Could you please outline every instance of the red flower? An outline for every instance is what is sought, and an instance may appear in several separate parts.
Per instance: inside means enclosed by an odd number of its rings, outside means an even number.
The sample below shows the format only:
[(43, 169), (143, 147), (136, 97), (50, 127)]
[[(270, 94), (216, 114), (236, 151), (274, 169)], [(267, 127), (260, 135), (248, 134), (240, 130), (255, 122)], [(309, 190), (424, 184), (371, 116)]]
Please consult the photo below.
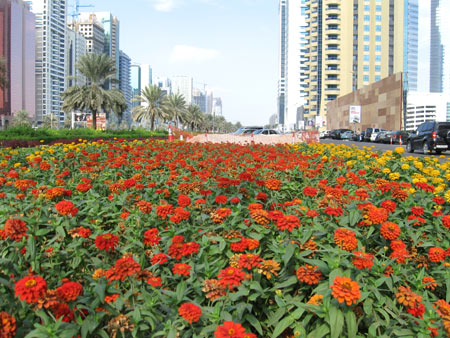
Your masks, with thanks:
[(144, 244), (150, 246), (154, 245), (158, 245), (161, 239), (162, 238), (158, 236), (158, 229), (156, 228), (152, 228), (144, 232)]
[(163, 264), (168, 261), (168, 258), (166, 254), (162, 253), (157, 253), (159, 254), (155, 254), (151, 259), (151, 261), (153, 265), (158, 264)]
[(78, 213), (78, 209), (77, 209), (72, 201), (62, 200), (55, 205), (55, 207), (60, 215), (69, 215), (74, 216)]
[(57, 297), (61, 300), (66, 302), (76, 300), (77, 297), (82, 294), (83, 290), (83, 288), (81, 284), (77, 282), (68, 282), (66, 283), (65, 283), (56, 290)]
[(19, 219), (8, 219), (5, 224), (3, 231), (4, 236), (9, 238), (17, 242), (21, 241), (23, 237), (27, 237), (26, 231), (28, 230), (26, 224), (23, 220)]
[(380, 230), (382, 236), (387, 240), (393, 240), (397, 239), (400, 235), (401, 231), (400, 227), (396, 224), (392, 222), (384, 222), (381, 227)]
[(430, 248), (428, 252), (428, 256), (430, 261), (435, 262), (437, 263), (442, 261), (445, 260), (446, 255), (445, 254), (445, 250), (441, 249), (443, 248), (434, 247), (432, 248)]
[(154, 287), (157, 287), (162, 285), (162, 282), (161, 277), (157, 277), (153, 276), (147, 279), (147, 283)]
[(244, 254), (239, 257), (239, 267), (242, 268), (252, 269), (254, 267), (260, 267), (262, 259), (258, 256), (260, 255), (250, 254)]
[(281, 188), (282, 182), (280, 180), (276, 179), (269, 179), (264, 182), (265, 187), (270, 190), (280, 190)]
[(57, 320), (58, 319), (62, 317), (63, 317), (62, 321), (65, 322), (72, 322), (74, 319), (74, 311), (69, 308), (68, 304), (60, 302), (59, 302), (55, 304), (51, 308)]
[(262, 192), (258, 192), (255, 198), (258, 200), (265, 201), (266, 201), (268, 196), (267, 195), (267, 194)]
[(381, 202), (381, 207), (385, 209), (389, 212), (392, 213), (394, 211), (395, 211), (397, 205), (394, 201), (388, 200)]
[(404, 248), (398, 248), (400, 249), (396, 249), (391, 253), (390, 258), (392, 259), (396, 259), (396, 262), (400, 264), (404, 264), (406, 262), (406, 258), (409, 256), (408, 251)]
[(185, 207), (190, 205), (191, 203), (191, 199), (186, 195), (180, 194), (178, 197), (178, 205), (182, 207)]
[(98, 235), (95, 240), (96, 247), (100, 250), (106, 250), (104, 251), (114, 250), (118, 244), (119, 240), (119, 237), (110, 233), (107, 233), (102, 235)]
[(357, 241), (356, 236), (354, 232), (348, 229), (344, 228), (337, 228), (334, 234), (334, 240), (337, 245), (344, 250), (349, 251), (349, 252), (354, 250), (357, 246)]
[(47, 290), (47, 286), (46, 282), (42, 277), (38, 276), (27, 276), (17, 282), (15, 286), (15, 293), (22, 301), (26, 301), (28, 303), (35, 303), (44, 296)]
[(240, 202), (241, 200), (241, 199), (237, 197), (234, 197), (230, 199), (230, 202), (236, 204)]
[(223, 204), (227, 203), (227, 199), (228, 200), (226, 196), (224, 195), (218, 195), (217, 197), (216, 195), (215, 202), (219, 204)]
[(188, 323), (198, 322), (202, 314), (202, 312), (201, 308), (194, 304), (190, 303), (184, 303), (178, 308), (178, 312), (180, 316), (184, 318)]
[(140, 265), (131, 257), (125, 257), (117, 260), (113, 268), (107, 270), (106, 275), (107, 278), (110, 282), (115, 280), (119, 280), (124, 281), (127, 276), (131, 276), (139, 272), (141, 269)]
[(328, 215), (333, 215), (337, 217), (338, 217), (344, 214), (342, 208), (338, 207), (328, 207), (323, 211)]
[(301, 266), (303, 267), (298, 268), (296, 274), (299, 281), (310, 285), (314, 285), (319, 283), (323, 276), (321, 272), (318, 268), (318, 266), (314, 266), (306, 264), (307, 265)]
[(82, 193), (86, 193), (88, 191), (92, 188), (92, 184), (81, 183), (76, 186), (76, 190), (77, 190)]
[(441, 220), (444, 227), (447, 227), (445, 228), (450, 229), (450, 215), (444, 215)]
[(416, 306), (407, 308), (407, 312), (411, 314), (415, 317), (422, 319), (425, 311), (425, 307), (424, 304), (417, 302), (415, 302), (415, 305)]
[(114, 294), (113, 294), (109, 296), (105, 296), (104, 301), (107, 303), (112, 303), (116, 301), (120, 296), (120, 294), (116, 293)]
[(243, 338), (245, 333), (245, 329), (241, 324), (232, 322), (233, 321), (225, 321), (223, 325), (224, 326), (218, 326), (215, 332), (214, 331), (215, 338)]
[(406, 244), (401, 240), (393, 240), (390, 244), (391, 249), (395, 251), (396, 250), (402, 249), (406, 249)]
[(356, 268), (361, 269), (367, 268), (370, 270), (373, 264), (373, 261), (374, 257), (372, 254), (366, 253), (359, 251), (355, 251), (353, 254), (355, 255), (352, 260), (352, 262)]
[(413, 215), (419, 216), (424, 214), (424, 209), (422, 207), (418, 206), (413, 206), (412, 208), (411, 206), (411, 211)]
[(178, 263), (174, 265), (172, 269), (173, 274), (178, 275), (183, 275), (188, 276), (190, 275), (190, 271), (192, 268), (190, 265), (182, 263)]
[(306, 212), (306, 216), (313, 218), (319, 216), (319, 213), (315, 210), (309, 210)]
[(219, 281), (220, 285), (225, 288), (227, 287), (231, 290), (236, 286), (242, 285), (241, 284), (241, 283), (245, 276), (245, 273), (241, 271), (241, 269), (234, 268), (232, 267), (228, 267), (228, 268), (221, 270), (218, 276)]
[(173, 206), (170, 204), (167, 204), (163, 205), (159, 205), (157, 206), (157, 210), (156, 212), (159, 218), (166, 219), (168, 215), (170, 215), (174, 213)]
[(303, 191), (304, 195), (308, 196), (313, 197), (317, 195), (317, 189), (313, 187), (309, 186), (308, 186), (303, 189)]
[(297, 216), (293, 215), (285, 215), (282, 217), (278, 218), (277, 223), (277, 228), (280, 230), (287, 230), (291, 232), (294, 228), (296, 228), (300, 227), (300, 221)]

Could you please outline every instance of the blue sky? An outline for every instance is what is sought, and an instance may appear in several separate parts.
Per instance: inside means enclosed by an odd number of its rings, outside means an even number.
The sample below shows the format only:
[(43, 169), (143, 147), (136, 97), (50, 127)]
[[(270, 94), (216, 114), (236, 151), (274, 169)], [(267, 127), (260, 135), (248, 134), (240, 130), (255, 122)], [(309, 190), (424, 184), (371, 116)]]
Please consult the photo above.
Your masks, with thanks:
[[(229, 121), (247, 124), (267, 124), (270, 116), (276, 112), (278, 48), (278, 0), (130, 0), (126, 1), (110, 0), (80, 0), (80, 4), (94, 4), (95, 8), (81, 9), (81, 11), (109, 11), (120, 19), (120, 48), (131, 57), (134, 62), (152, 65), (154, 76), (164, 76), (185, 75), (194, 77), (194, 86), (202, 89), (205, 82), (214, 91), (214, 95), (222, 97), (224, 117)], [(69, 5), (75, 2), (70, 0)]]

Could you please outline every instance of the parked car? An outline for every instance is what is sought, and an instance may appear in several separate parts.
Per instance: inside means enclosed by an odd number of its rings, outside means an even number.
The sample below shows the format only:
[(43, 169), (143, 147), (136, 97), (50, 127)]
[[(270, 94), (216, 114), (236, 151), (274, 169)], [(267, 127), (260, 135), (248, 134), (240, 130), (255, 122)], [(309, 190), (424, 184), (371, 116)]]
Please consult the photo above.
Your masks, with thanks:
[(341, 139), (341, 134), (347, 131), (352, 131), (349, 129), (335, 129), (330, 132), (330, 135), (333, 140), (334, 139)]
[(346, 131), (341, 134), (340, 138), (344, 140), (351, 140), (353, 138), (354, 134), (354, 132), (352, 131)]
[(376, 135), (374, 142), (379, 143), (383, 143), (385, 138), (387, 134), (391, 133), (391, 131), (388, 131), (384, 130), (386, 131), (381, 131), (378, 133)]
[(260, 129), (253, 132), (254, 135), (278, 135), (279, 133), (278, 131), (271, 129)]
[(434, 151), (438, 154), (449, 149), (450, 145), (450, 122), (446, 122), (426, 121), (420, 125), (415, 132), (410, 134), (407, 143), (407, 152), (412, 153), (416, 150), (420, 150), (425, 154)]
[[(377, 135), (381, 132), (386, 130), (382, 129), (374, 128), (374, 130), (371, 134), (370, 139), (371, 142), (375, 142)], [(375, 129), (378, 129), (376, 132)]]
[(242, 127), (240, 128), (236, 131), (231, 134), (235, 135), (239, 135), (248, 134), (253, 132), (257, 130), (263, 129), (263, 127), (256, 127), (248, 126), (246, 127)]
[(332, 137), (330, 135), (330, 131), (328, 130), (324, 130), (326, 131), (321, 131), (319, 134), (319, 138), (322, 139), (328, 138)]
[(369, 142), (371, 141), (371, 137), (372, 133), (377, 133), (381, 131), (381, 129), (379, 128), (367, 128), (365, 131), (364, 137), (364, 141)]

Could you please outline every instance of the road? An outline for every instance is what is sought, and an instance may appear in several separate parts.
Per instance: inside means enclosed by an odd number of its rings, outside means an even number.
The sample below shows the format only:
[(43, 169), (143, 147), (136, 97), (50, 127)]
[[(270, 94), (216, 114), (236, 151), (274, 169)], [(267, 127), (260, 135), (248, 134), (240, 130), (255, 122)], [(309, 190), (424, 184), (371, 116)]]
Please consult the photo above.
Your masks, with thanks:
[[(360, 142), (345, 140), (321, 139), (320, 142), (326, 144), (334, 143), (335, 144), (345, 144), (351, 146), (355, 146), (361, 149), (365, 146), (368, 147), (373, 147), (374, 151), (378, 150), (385, 151), (389, 150), (393, 150), (401, 145), (396, 144), (394, 145), (369, 142)], [(439, 158), (440, 162), (444, 162), (450, 159), (450, 151), (443, 152), (442, 155), (445, 157), (441, 157), (441, 155), (436, 155), (435, 153), (431, 154), (424, 155), (424, 154), (417, 151), (411, 154), (405, 151), (404, 155), (407, 156), (422, 157), (426, 156), (431, 157), (435, 157)], [(406, 145), (401, 146), (404, 147), (406, 151)]]

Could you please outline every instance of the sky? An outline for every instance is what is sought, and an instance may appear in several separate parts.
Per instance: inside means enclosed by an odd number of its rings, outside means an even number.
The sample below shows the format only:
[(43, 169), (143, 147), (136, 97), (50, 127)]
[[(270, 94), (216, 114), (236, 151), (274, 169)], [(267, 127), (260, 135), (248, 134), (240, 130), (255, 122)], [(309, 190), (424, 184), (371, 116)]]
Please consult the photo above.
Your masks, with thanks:
[[(267, 124), (271, 115), (277, 112), (276, 104), (278, 69), (278, 0), (84, 0), (80, 0), (80, 5), (94, 4), (95, 8), (80, 8), (80, 11), (108, 11), (120, 19), (120, 49), (130, 56), (133, 63), (151, 64), (154, 78), (159, 76), (168, 77), (179, 75), (192, 76), (194, 80), (194, 87), (203, 89), (205, 85), (213, 90), (214, 96), (222, 98), (223, 114), (226, 119), (234, 123), (238, 121), (245, 125), (254, 124), (260, 125)], [(69, 6), (69, 15), (73, 10), (73, 6)], [(75, 0), (70, 0), (69, 5), (73, 4)]]

